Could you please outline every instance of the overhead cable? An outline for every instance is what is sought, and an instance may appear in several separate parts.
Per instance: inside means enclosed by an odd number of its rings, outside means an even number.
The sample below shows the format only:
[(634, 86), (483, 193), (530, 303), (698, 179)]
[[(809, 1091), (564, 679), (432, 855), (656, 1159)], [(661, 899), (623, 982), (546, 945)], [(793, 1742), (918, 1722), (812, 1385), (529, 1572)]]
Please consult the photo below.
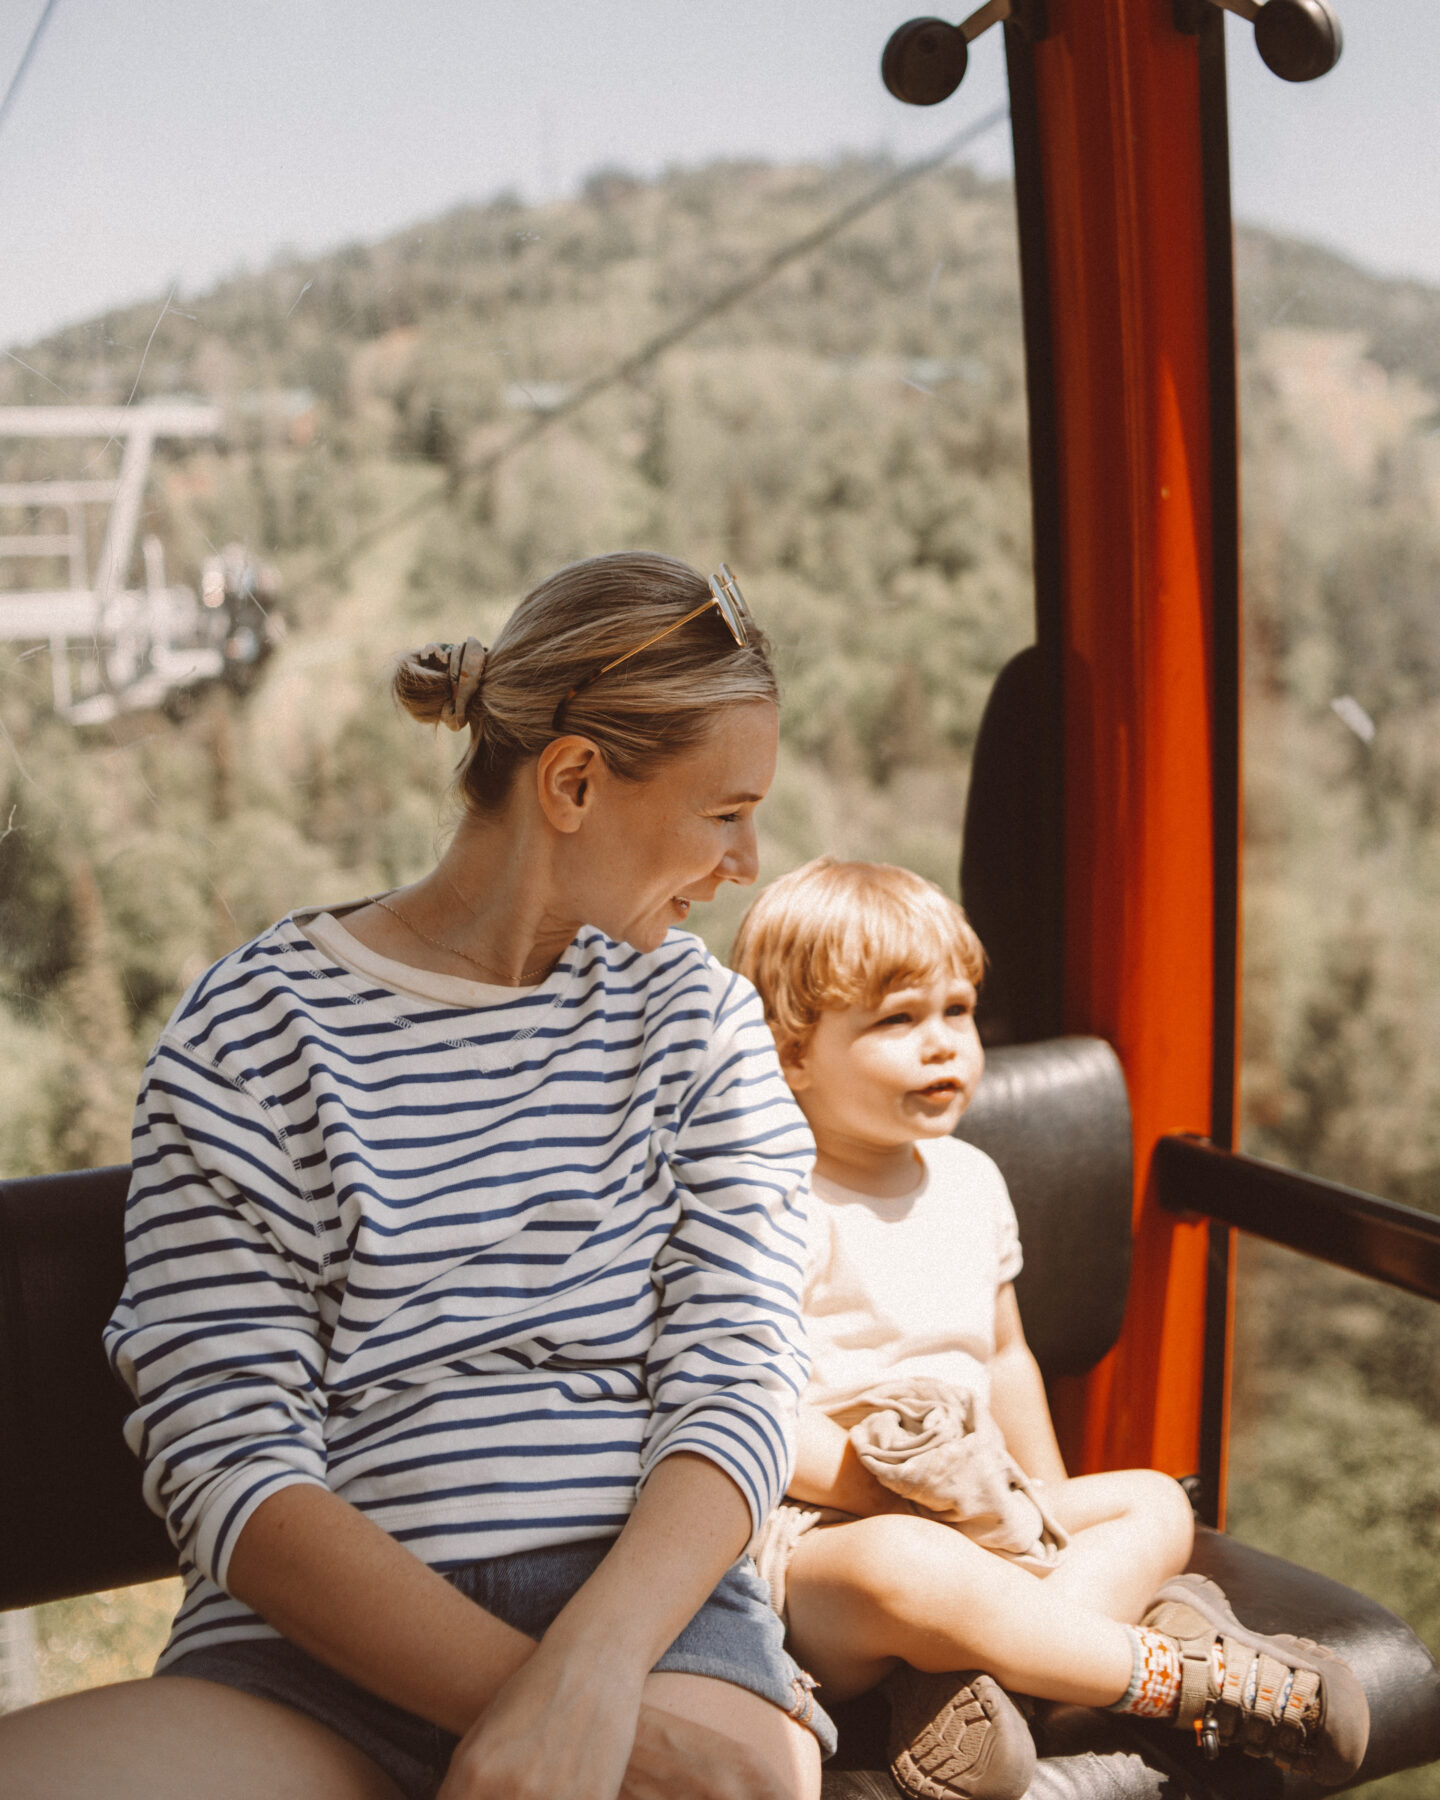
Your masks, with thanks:
[(757, 291), (786, 266), (816, 250), (835, 235), (916, 180), (936, 170), (1008, 117), (1009, 106), (1002, 103), (944, 142), (935, 152), (906, 164), (809, 231), (779, 247), (752, 268), (608, 368), (577, 386), (557, 406), (537, 415), (494, 449), (455, 468), (446, 480), (377, 519), (343, 546), (302, 573), (290, 586), (293, 594), (342, 571), (352, 557), (457, 493), (466, 484), (487, 477), (506, 460), (613, 386), (633, 377), (704, 324)]
[(47, 0), (44, 7), (2, 99), (0, 99), (0, 132), (4, 127), (7, 117), (50, 19), (58, 4), (58, 0)]

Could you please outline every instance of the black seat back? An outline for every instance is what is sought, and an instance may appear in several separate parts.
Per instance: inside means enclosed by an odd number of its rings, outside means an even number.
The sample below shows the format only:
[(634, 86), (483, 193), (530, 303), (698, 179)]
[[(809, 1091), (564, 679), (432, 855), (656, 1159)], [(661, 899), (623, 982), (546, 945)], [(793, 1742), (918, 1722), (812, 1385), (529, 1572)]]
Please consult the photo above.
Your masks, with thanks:
[(1025, 1263), (1015, 1286), (1028, 1340), (1046, 1377), (1083, 1373), (1099, 1361), (1118, 1339), (1126, 1304), (1131, 1256), (1132, 1160), (1131, 1124), (1123, 1070), (1109, 1045), (1097, 1038), (1072, 1037), (990, 1049), (982, 1083), (955, 1133), (990, 1154), (1004, 1173), (1018, 1217)]
[(1019, 652), (1001, 671), (986, 702), (974, 750), (965, 814), (960, 874), (961, 900), (987, 951), (987, 969), (978, 1016), (986, 1045), (1045, 1041), (1063, 1029), (1064, 904), (1061, 710), (1055, 663), (1036, 643)]
[(174, 1574), (177, 1559), (163, 1526), (142, 1502), (138, 1464), (120, 1436), (129, 1398), (113, 1376), (101, 1349), (100, 1332), (120, 1293), (124, 1275), (123, 1212), (130, 1170), (114, 1167), (0, 1183), (0, 1610)]

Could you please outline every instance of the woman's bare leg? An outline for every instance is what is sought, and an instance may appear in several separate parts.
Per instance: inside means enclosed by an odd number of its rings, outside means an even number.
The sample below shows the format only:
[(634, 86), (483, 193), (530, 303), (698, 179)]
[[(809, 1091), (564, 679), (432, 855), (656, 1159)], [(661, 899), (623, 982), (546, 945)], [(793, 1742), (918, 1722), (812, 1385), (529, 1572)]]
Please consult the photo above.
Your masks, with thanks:
[(751, 1746), (783, 1781), (793, 1800), (819, 1800), (821, 1762), (818, 1742), (810, 1730), (755, 1693), (723, 1680), (663, 1671), (649, 1676), (644, 1689), (645, 1702)]
[[(215, 1683), (177, 1676), (99, 1687), (0, 1717), (0, 1800), (352, 1800), (401, 1800), (400, 1790), (368, 1757), (327, 1727), (292, 1708)], [(819, 1800), (820, 1752), (811, 1732), (759, 1696), (724, 1681), (667, 1673), (649, 1677), (644, 1698), (652, 1705), (744, 1743), (771, 1765), (794, 1800)]]
[(1132, 1647), (1127, 1627), (1057, 1591), (1055, 1576), (1043, 1581), (944, 1525), (907, 1515), (891, 1514), (811, 1531), (798, 1544), (787, 1583), (791, 1643), (798, 1660), (819, 1678), (825, 1699), (845, 1699), (874, 1685), (901, 1659), (926, 1672), (980, 1668), (1014, 1691), (1089, 1705), (1110, 1705), (1126, 1692), (1132, 1673)]
[(1168, 1476), (1142, 1469), (1079, 1477), (1045, 1489), (1045, 1504), (1071, 1536), (1070, 1546), (1047, 1582), (1049, 1589), (1076, 1604), (1135, 1625), (1143, 1615), (1160, 1584), (1186, 1567), (1193, 1541), (1193, 1513), (1182, 1488)]
[(176, 1676), (123, 1683), (70, 1695), (0, 1717), (0, 1800), (262, 1800), (401, 1800), (400, 1790), (368, 1757), (327, 1727), (292, 1708), (215, 1683)]

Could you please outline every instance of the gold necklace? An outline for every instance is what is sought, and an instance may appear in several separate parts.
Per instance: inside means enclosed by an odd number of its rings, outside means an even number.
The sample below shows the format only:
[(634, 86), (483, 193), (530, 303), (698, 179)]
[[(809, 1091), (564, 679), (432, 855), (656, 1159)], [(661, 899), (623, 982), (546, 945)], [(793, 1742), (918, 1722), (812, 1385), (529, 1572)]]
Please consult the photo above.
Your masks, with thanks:
[(494, 970), (478, 959), (426, 933), (383, 898), (375, 898), (372, 903), (391, 915), (416, 937), (431, 946), (467, 962), (489, 976), (491, 985), (520, 986), (539, 979), (553, 968), (559, 957), (548, 958), (543, 962), (522, 970), (514, 980), (502, 980), (496, 983)]

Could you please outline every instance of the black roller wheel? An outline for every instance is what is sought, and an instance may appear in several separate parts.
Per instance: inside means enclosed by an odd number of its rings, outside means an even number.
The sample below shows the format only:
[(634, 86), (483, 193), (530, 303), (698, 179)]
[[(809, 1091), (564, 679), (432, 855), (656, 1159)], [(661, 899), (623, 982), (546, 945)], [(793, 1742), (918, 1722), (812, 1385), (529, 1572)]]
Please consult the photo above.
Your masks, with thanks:
[(1266, 0), (1255, 21), (1255, 42), (1263, 60), (1273, 73), (1290, 82), (1311, 81), (1329, 72), (1337, 64), (1344, 43), (1340, 23), (1327, 0)]
[(887, 89), (898, 99), (910, 105), (929, 106), (943, 101), (956, 91), (964, 76), (968, 61), (968, 45), (960, 29), (938, 18), (923, 17), (909, 21), (894, 31), (882, 55), (882, 78)]

